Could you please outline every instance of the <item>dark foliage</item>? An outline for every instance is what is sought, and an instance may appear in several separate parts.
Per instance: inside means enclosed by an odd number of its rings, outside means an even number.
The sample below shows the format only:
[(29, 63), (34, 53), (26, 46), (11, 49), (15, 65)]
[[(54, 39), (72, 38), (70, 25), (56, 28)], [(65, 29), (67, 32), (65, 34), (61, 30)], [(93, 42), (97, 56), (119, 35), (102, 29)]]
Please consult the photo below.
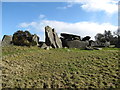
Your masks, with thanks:
[(116, 32), (115, 31), (113, 36), (110, 30), (107, 31), (105, 30), (104, 34), (98, 33), (95, 37), (96, 41), (101, 43), (110, 42), (111, 45), (115, 45), (116, 47), (120, 47), (120, 38), (119, 40), (120, 35), (120, 31), (119, 28)]
[(14, 45), (25, 46), (33, 46), (38, 44), (36, 42), (32, 40), (33, 35), (28, 31), (25, 31), (25, 32), (21, 30), (18, 31), (13, 34), (12, 42)]

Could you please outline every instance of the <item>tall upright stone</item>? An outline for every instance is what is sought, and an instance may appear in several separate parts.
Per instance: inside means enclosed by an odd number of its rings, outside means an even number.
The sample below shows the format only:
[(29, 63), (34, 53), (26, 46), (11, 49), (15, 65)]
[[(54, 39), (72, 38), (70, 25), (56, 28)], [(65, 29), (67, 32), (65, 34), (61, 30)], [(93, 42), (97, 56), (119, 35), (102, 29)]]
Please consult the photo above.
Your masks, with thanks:
[(45, 28), (45, 42), (47, 46), (52, 46), (53, 48), (57, 48), (56, 47), (53, 34), (52, 29), (51, 27), (47, 26)]
[(55, 29), (50, 28), (52, 27), (46, 26), (45, 29), (45, 42), (47, 46), (52, 46), (52, 48), (62, 48), (62, 43), (57, 34), (55, 31)]

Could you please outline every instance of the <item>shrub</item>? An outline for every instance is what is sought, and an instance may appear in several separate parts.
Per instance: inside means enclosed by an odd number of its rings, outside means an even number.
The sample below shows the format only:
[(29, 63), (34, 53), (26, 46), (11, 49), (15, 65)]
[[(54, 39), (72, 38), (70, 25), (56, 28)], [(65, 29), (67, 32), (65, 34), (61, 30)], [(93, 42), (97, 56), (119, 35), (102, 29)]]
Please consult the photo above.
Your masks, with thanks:
[(14, 45), (25, 46), (33, 46), (38, 44), (34, 41), (33, 41), (32, 37), (34, 36), (28, 31), (25, 31), (25, 32), (21, 30), (18, 31), (13, 34), (12, 42)]

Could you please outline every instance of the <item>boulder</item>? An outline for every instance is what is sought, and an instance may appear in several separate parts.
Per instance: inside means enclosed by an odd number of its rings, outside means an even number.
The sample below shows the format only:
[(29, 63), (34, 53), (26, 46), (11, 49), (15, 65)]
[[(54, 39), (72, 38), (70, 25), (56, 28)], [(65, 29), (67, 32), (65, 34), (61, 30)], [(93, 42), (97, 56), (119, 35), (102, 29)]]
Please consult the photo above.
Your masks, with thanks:
[(81, 37), (77, 35), (69, 34), (65, 33), (61, 33), (62, 38), (65, 40), (81, 40)]
[(90, 46), (95, 47), (95, 46), (99, 46), (99, 43), (96, 41), (91, 41), (90, 44)]
[(95, 50), (91, 47), (85, 47), (85, 50)]
[(85, 47), (89, 45), (89, 42), (87, 41), (82, 41), (76, 40), (70, 41), (64, 40), (64, 43), (65, 47), (72, 48), (87, 48)]
[(110, 46), (110, 42), (108, 41), (107, 40), (104, 44), (105, 47), (109, 47)]
[(50, 28), (52, 27), (46, 26), (45, 29), (45, 42), (47, 46), (52, 46), (52, 48), (62, 48), (62, 43), (57, 34), (55, 31), (55, 29)]
[(98, 50), (102, 50), (102, 48), (98, 48), (96, 47), (93, 49)]
[(40, 42), (39, 47), (45, 49), (43, 48), (49, 47), (44, 43), (46, 42)]
[(45, 47), (44, 49), (46, 50), (50, 50), (50, 47)]
[(4, 46), (11, 45), (12, 43), (12, 36), (10, 35), (4, 35), (2, 40), (1, 45)]

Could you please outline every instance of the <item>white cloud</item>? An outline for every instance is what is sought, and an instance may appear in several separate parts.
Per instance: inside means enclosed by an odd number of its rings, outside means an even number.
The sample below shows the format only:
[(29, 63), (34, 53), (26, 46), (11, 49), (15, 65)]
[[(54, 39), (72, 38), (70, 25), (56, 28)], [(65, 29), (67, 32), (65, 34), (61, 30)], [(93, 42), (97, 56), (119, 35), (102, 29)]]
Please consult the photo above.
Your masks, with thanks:
[(37, 23), (38, 22), (34, 22), (28, 23), (24, 22), (24, 23), (19, 24), (19, 27), (23, 27), (23, 28), (31, 26), (36, 27)]
[(46, 16), (42, 14), (40, 14), (39, 17), (41, 19), (45, 18)]
[[(113, 14), (117, 12), (118, 11), (118, 7), (117, 3), (118, 5), (118, 0), (68, 0), (68, 5), (71, 3), (76, 4), (80, 4), (80, 7), (85, 10), (88, 11), (93, 11), (94, 12), (99, 11), (103, 11), (109, 14)], [(64, 6), (66, 7), (62, 7), (65, 8), (70, 8), (68, 6)]]
[(69, 8), (73, 6), (73, 3), (69, 3), (67, 6), (61, 7), (57, 7), (57, 9), (65, 9)]
[(43, 33), (39, 36), (43, 35), (41, 36), (43, 37), (39, 37), (43, 39), (41, 40), (44, 40), (43, 36), (44, 34), (44, 27), (48, 25), (53, 28), (55, 28), (58, 34), (62, 33), (62, 32), (75, 34), (79, 35), (83, 37), (87, 35), (91, 36), (93, 40), (94, 38), (94, 36), (98, 33), (104, 33), (104, 30), (111, 30), (112, 32), (116, 30), (117, 30), (117, 26), (112, 25), (109, 23), (103, 23), (101, 24), (93, 22), (85, 22), (69, 23), (57, 21), (47, 20), (43, 20), (39, 22), (23, 23), (22, 23), (18, 26), (25, 28), (29, 27), (29, 26), (33, 27), (35, 31), (39, 33), (39, 32)]

